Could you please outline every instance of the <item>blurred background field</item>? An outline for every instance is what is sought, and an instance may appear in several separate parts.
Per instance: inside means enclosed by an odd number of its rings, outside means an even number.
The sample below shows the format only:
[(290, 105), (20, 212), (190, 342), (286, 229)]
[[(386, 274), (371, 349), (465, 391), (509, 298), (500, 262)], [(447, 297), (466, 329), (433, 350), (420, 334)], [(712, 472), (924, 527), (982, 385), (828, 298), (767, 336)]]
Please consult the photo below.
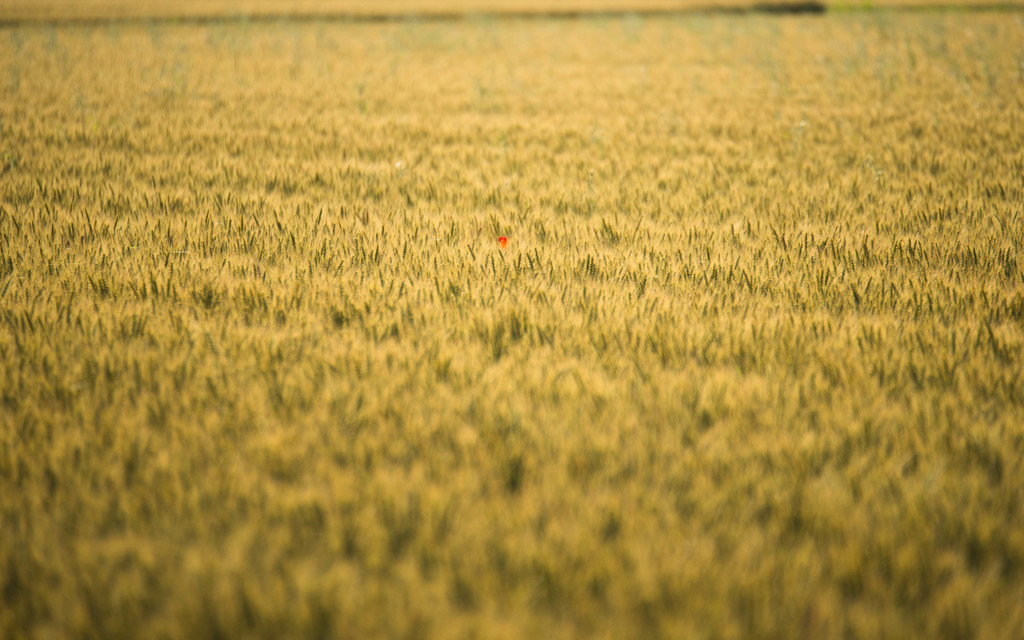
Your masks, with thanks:
[(311, 638), (1017, 638), (1024, 625), (1024, 276), (1024, 26), (1020, 12), (996, 12), (886, 12), (815, 16), (707, 15), (615, 16), (581, 20), (154, 22), (19, 25), (0, 28), (0, 638)]
[(1021, 0), (811, 0), (653, 0), (378, 0), (141, 0), (0, 0), (0, 20), (49, 20), (126, 18), (130, 19), (171, 18), (191, 19), (247, 16), (261, 18), (271, 17), (376, 18), (411, 16), (443, 16), (502, 14), (532, 15), (607, 12), (688, 12), (698, 10), (741, 10), (769, 6), (778, 9), (802, 7), (805, 11), (817, 7), (842, 10), (945, 7), (962, 8), (1024, 6)]

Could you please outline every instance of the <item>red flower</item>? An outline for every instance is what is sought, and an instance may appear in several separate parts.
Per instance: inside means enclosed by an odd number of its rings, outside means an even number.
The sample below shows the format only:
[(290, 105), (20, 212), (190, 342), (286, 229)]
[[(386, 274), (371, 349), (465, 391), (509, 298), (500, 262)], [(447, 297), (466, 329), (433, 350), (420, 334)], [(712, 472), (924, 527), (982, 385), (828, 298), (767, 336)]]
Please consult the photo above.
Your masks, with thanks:
[(500, 243), (501, 248), (505, 248), (507, 244), (508, 241), (506, 236), (502, 236), (498, 238), (499, 245)]

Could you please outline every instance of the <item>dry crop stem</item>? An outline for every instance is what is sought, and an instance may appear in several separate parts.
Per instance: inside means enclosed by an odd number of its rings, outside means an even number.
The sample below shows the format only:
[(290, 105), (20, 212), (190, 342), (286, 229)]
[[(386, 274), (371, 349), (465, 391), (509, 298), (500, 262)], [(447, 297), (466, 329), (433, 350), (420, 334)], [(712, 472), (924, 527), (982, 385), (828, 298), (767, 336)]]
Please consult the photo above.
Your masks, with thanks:
[(1011, 637), (1024, 627), (1024, 391), (1021, 362), (1024, 279), (1018, 249), (1024, 241), (1024, 32), (1018, 15), (895, 15), (812, 18), (695, 17), (657, 20), (481, 21), (452, 24), (244, 24), (12, 28), (0, 33), (0, 633), (4, 637), (839, 637)]

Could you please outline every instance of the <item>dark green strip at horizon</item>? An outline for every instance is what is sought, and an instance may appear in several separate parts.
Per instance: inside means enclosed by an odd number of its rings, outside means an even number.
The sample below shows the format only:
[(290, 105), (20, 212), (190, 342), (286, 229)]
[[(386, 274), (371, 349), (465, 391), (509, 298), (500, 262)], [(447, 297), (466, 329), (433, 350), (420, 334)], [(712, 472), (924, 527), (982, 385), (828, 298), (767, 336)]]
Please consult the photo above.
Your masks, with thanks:
[(879, 6), (870, 2), (829, 4), (815, 0), (801, 2), (766, 2), (743, 6), (726, 6), (704, 5), (688, 7), (623, 10), (457, 11), (445, 12), (375, 13), (331, 12), (244, 14), (131, 16), (0, 17), (0, 28), (23, 26), (89, 26), (115, 24), (151, 24), (158, 23), (181, 24), (320, 22), (372, 23), (451, 22), (477, 20), (556, 20), (611, 19), (631, 17), (651, 18), (694, 15), (813, 15), (867, 13), (981, 13), (1024, 12), (1024, 2), (1002, 2), (975, 4), (938, 3), (922, 5), (899, 5)]

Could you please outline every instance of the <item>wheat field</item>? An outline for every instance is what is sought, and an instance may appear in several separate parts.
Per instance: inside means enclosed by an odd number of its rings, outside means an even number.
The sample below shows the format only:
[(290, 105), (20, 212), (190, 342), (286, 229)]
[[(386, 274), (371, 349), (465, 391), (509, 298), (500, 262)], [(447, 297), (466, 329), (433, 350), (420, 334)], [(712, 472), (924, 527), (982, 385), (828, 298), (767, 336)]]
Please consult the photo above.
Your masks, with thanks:
[(201, 22), (225, 19), (261, 20), (268, 19), (333, 19), (407, 22), (412, 19), (448, 19), (502, 17), (584, 17), (597, 13), (629, 15), (692, 13), (710, 14), (755, 11), (779, 12), (785, 9), (808, 12), (831, 10), (846, 12), (885, 10), (907, 10), (972, 12), (978, 10), (1024, 10), (1024, 0), (0, 0), (0, 25), (16, 25), (24, 23), (56, 23), (167, 20), (182, 22)]
[(1024, 627), (1024, 269), (1024, 17), (1008, 10), (993, 13), (897, 12), (815, 16), (680, 15), (366, 24), (340, 21), (13, 25), (0, 31), (0, 632), (6, 638), (1014, 638)]

